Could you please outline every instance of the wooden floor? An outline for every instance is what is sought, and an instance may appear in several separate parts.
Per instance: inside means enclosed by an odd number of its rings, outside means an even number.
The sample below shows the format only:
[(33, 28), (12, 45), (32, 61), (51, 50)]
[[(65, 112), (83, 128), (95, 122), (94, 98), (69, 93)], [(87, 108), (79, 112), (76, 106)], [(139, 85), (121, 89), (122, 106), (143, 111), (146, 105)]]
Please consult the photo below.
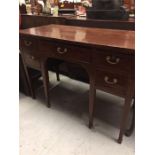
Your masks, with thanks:
[(40, 84), (36, 91), (37, 97), (36, 101), (20, 93), (20, 154), (23, 155), (134, 155), (134, 134), (130, 137), (124, 137), (123, 143), (121, 145), (115, 142), (119, 132), (118, 130), (121, 114), (122, 109), (123, 99), (103, 92), (97, 91), (96, 112), (95, 111), (94, 129), (90, 130), (88, 127), (88, 85), (82, 82), (76, 81), (64, 76), (61, 76), (61, 81), (57, 82), (54, 74), (50, 72), (50, 84), (51, 89), (50, 93), (51, 103), (51, 108), (47, 108), (44, 99), (43, 92), (43, 88)]

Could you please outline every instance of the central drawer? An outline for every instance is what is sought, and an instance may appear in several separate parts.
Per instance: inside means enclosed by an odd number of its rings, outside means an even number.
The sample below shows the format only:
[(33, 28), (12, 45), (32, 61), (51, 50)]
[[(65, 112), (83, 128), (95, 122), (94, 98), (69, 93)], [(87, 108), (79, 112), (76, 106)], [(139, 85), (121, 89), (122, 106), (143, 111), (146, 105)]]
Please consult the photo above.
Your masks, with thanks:
[(43, 52), (47, 54), (48, 54), (49, 57), (53, 57), (59, 59), (67, 60), (76, 62), (80, 62), (89, 63), (90, 61), (90, 49), (88, 48), (83, 47), (79, 46), (72, 45), (60, 43), (55, 42), (57, 43), (46, 41), (44, 41), (40, 40), (38, 45), (39, 51)]

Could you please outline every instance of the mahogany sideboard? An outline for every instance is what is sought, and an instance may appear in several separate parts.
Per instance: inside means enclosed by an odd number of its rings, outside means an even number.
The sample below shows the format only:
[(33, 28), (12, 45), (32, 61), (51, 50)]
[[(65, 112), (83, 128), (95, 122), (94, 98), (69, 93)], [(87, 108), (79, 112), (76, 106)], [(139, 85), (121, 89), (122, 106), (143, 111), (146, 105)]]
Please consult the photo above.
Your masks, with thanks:
[(42, 66), (42, 62), (50, 58), (55, 58), (66, 61), (79, 64), (87, 71), (89, 78), (89, 83), (90, 87), (89, 94), (89, 127), (91, 128), (93, 124), (93, 117), (96, 93), (96, 89), (100, 89), (106, 92), (114, 94), (125, 98), (125, 100), (120, 127), (120, 131), (118, 140), (118, 143), (121, 143), (128, 121), (129, 112), (130, 112), (132, 98), (134, 97), (134, 58), (135, 54), (134, 45), (134, 40), (135, 36), (134, 31), (120, 30), (106, 29), (92, 28), (88, 28), (75, 26), (71, 26), (51, 24), (52, 25), (43, 26), (20, 30), (20, 48), (21, 54), (25, 56), (25, 61), (29, 62), (34, 67)]
[[(57, 16), (47, 15), (39, 14), (41, 15), (27, 14), (21, 14), (21, 18), (22, 20), (21, 25), (21, 29), (23, 29), (40, 26), (52, 24), (58, 24), (65, 25), (80, 26), (84, 27), (101, 28), (115, 29), (130, 30), (134, 30), (135, 28), (135, 22), (133, 18), (129, 18), (128, 20), (100, 20), (88, 19), (85, 17), (80, 17), (71, 15), (69, 16)], [(86, 72), (80, 65), (71, 63), (64, 63), (66, 64), (62, 64), (60, 68), (60, 73), (68, 76), (74, 79), (89, 83), (89, 79)], [(20, 85), (24, 86), (25, 81), (26, 82), (24, 78), (21, 78)], [(23, 92), (27, 94), (27, 90), (25, 86), (23, 89), (19, 89)], [(67, 66), (67, 71), (66, 69)]]

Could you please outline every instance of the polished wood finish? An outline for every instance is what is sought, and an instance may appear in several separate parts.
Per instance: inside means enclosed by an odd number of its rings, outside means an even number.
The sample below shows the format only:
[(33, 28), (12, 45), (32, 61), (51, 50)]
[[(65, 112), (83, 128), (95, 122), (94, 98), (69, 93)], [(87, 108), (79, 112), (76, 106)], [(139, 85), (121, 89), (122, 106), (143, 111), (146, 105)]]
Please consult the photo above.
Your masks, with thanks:
[[(100, 89), (108, 92), (114, 94), (119, 95), (125, 98), (125, 102), (120, 127), (120, 132), (118, 142), (121, 143), (126, 127), (128, 120), (129, 113), (131, 108), (131, 101), (134, 95), (134, 36), (134, 31), (118, 30), (105, 29), (93, 28), (88, 28), (73, 26), (68, 26), (52, 24), (47, 26), (38, 27), (22, 30), (20, 30), (20, 48), (23, 54), (24, 52), (24, 45), (22, 44), (23, 40), (28, 44), (26, 45), (31, 45), (27, 51), (31, 50), (31, 51), (41, 62), (50, 58), (55, 58), (79, 64), (86, 70), (89, 76), (90, 91), (89, 92), (89, 127), (92, 127), (93, 123), (93, 117), (95, 102), (96, 89)], [(46, 72), (45, 71), (43, 75), (46, 80), (44, 84), (46, 89), (48, 84), (47, 78), (48, 79)], [(45, 61), (41, 66), (45, 69)], [(47, 90), (46, 95), (49, 94)], [(100, 58), (102, 56), (103, 60)]]
[(114, 29), (129, 30), (134, 30), (135, 28), (135, 24), (134, 19), (131, 18), (127, 20), (100, 20), (92, 19), (88, 19), (85, 17), (78, 17), (74, 16), (73, 18), (73, 16), (71, 17), (66, 20), (66, 24), (68, 25), (77, 26), (87, 27), (98, 28), (103, 28)]
[(28, 84), (25, 71), (24, 72), (24, 67), (23, 63), (20, 52), (19, 55), (19, 90), (25, 94), (28, 95), (30, 94), (28, 86)]
[(42, 61), (41, 59), (41, 71), (43, 78), (44, 89), (45, 95), (47, 106), (48, 107), (52, 106), (50, 105), (49, 94), (49, 78), (48, 73), (47, 62), (46, 64), (47, 61), (43, 59)]
[[(50, 55), (58, 59), (68, 60), (73, 61), (82, 62), (86, 62), (86, 63), (90, 61), (90, 57), (89, 52), (87, 49), (83, 48), (82, 49), (78, 46), (69, 45), (68, 47), (68, 44), (61, 43), (61, 46), (58, 45), (60, 44), (55, 42), (53, 43), (45, 41), (38, 41), (38, 48), (43, 51), (47, 53), (50, 53)], [(58, 33), (55, 30), (52, 32), (56, 33), (54, 32)], [(58, 53), (57, 49), (61, 50)], [(63, 50), (67, 49), (67, 51), (66, 52)]]
[(25, 62), (24, 61), (24, 57), (22, 54), (22, 58), (24, 66), (24, 70), (26, 74), (26, 78), (28, 82), (28, 89), (29, 87), (31, 97), (34, 99), (36, 98), (35, 95), (34, 89), (32, 81), (32, 77), (30, 76), (29, 71), (27, 67)]
[[(35, 38), (29, 37), (25, 37), (20, 39), (20, 50), (22, 51), (21, 54), (24, 66), (25, 74), (26, 72), (26, 77), (28, 82), (28, 86), (30, 91), (31, 96), (35, 99), (36, 98), (31, 76), (28, 68), (31, 68), (37, 70), (41, 72), (43, 79), (43, 81), (45, 96), (47, 104), (47, 107), (50, 107), (49, 92), (49, 86), (48, 69), (49, 67), (47, 63), (47, 59), (43, 57), (39, 53), (35, 52), (38, 51), (37, 44), (38, 46), (38, 42)], [(60, 81), (59, 72), (59, 68), (58, 66), (60, 62), (55, 63), (55, 61), (52, 65), (53, 66), (56, 68), (56, 72), (57, 80)], [(50, 67), (51, 68), (51, 64)]]
[(125, 134), (128, 138), (131, 134), (132, 134), (135, 127), (135, 100), (133, 97), (133, 103), (132, 107), (130, 111), (131, 111), (131, 117), (132, 115), (131, 119), (131, 123), (130, 126), (126, 129)]
[[(95, 66), (99, 68), (103, 68), (103, 66), (110, 68), (110, 70), (111, 70), (115, 67), (114, 69), (118, 71), (119, 72), (125, 72), (127, 73), (133, 71), (134, 67), (133, 64), (134, 66), (134, 58), (131, 56), (126, 54), (122, 54), (123, 53), (123, 49), (121, 54), (120, 52), (122, 50), (118, 49), (118, 53), (117, 54), (115, 49), (115, 51), (111, 50), (108, 50), (108, 49), (103, 52), (98, 50), (94, 55), (93, 53), (93, 62)], [(126, 65), (130, 66), (132, 66), (127, 68)]]
[[(118, 20), (96, 20), (88, 19), (85, 17), (71, 16), (73, 15), (67, 16), (58, 16), (54, 17), (49, 15), (48, 16), (42, 15), (32, 15), (22, 14), (22, 23), (21, 27), (25, 29), (25, 28), (29, 28), (39, 26), (51, 24), (60, 24), (65, 25), (80, 26), (84, 27), (101, 28), (115, 29), (130, 30), (134, 30), (135, 22), (134, 24), (134, 19), (130, 18), (130, 19), (126, 21)], [(61, 65), (60, 72), (62, 74), (64, 74), (71, 77), (72, 78), (83, 81), (88, 83), (89, 81), (87, 74), (83, 68), (78, 64), (69, 63), (65, 63), (65, 64), (66, 65)], [(63, 69), (66, 67), (64, 66), (67, 65), (67, 70)], [(51, 62), (52, 63), (53, 59)]]
[[(38, 39), (44, 38), (49, 39), (53, 41), (54, 41), (53, 44), (57, 43), (58, 44), (61, 42), (65, 43), (69, 43), (73, 45), (82, 45), (85, 47), (89, 47), (90, 46), (96, 49), (96, 48), (101, 49), (104, 47), (104, 50), (114, 50), (119, 48), (120, 49), (120, 53), (130, 54), (134, 54), (135, 43), (134, 40), (134, 31), (117, 30), (93, 28), (87, 28), (75, 26), (71, 26), (61, 25), (52, 24), (46, 26), (30, 28), (31, 29), (20, 30), (20, 34), (25, 35), (25, 37), (31, 36), (29, 39), (32, 39), (32, 40), (27, 42), (33, 42), (32, 35), (33, 36), (37, 36)], [(31, 48), (35, 47), (32, 45)]]

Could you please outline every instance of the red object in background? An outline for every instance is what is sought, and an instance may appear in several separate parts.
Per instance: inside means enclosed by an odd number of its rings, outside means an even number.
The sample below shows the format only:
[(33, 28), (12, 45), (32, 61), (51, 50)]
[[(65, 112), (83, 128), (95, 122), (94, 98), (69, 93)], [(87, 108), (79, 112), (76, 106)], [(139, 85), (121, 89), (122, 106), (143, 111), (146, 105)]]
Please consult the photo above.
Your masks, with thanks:
[(79, 14), (78, 12), (79, 16), (81, 14), (85, 14), (86, 12), (86, 8), (82, 6), (78, 6), (78, 10)]

